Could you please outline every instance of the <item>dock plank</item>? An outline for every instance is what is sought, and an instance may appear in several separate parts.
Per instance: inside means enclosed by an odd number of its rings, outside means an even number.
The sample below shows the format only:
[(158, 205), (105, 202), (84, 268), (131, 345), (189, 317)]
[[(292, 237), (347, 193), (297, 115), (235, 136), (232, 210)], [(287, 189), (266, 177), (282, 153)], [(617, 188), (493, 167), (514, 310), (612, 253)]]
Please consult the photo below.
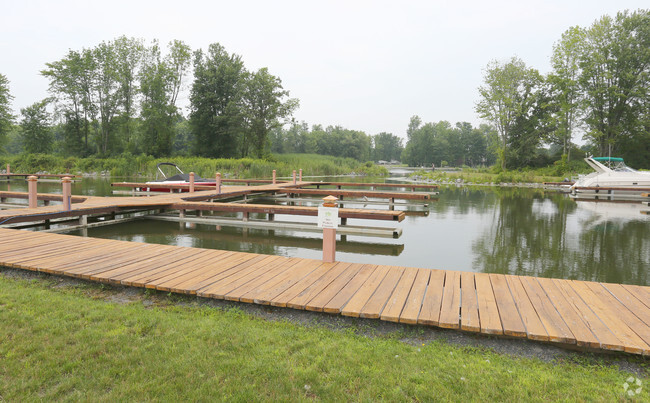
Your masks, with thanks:
[(412, 268), (406, 268), (404, 272), (388, 300), (380, 316), (381, 320), (396, 322), (398, 322), (409, 295), (411, 291), (419, 270)]
[(479, 317), (477, 292), (475, 282), (474, 273), (470, 272), (461, 272), (461, 323), (460, 328), (465, 331), (480, 332), (481, 329)]
[(569, 344), (575, 344), (576, 341), (572, 333), (548, 297), (534, 277), (522, 276), (520, 279), (525, 290), (534, 308), (548, 333), (550, 341)]
[(460, 272), (454, 271), (449, 271), (446, 275), (445, 280), (439, 320), (438, 326), (445, 328), (458, 329), (460, 328), (460, 303), (461, 299), (460, 278)]
[(323, 311), (329, 302), (340, 293), (340, 291), (346, 287), (365, 265), (361, 264), (350, 264), (340, 275), (325, 288), (316, 295), (306, 304), (304, 308), (311, 311)]
[(390, 266), (379, 265), (372, 273), (353, 296), (349, 300), (341, 310), (341, 314), (345, 316), (360, 317), (361, 311), (371, 297), (382, 282), (390, 270)]
[(478, 309), (480, 321), (481, 332), (488, 334), (503, 334), (503, 329), (496, 301), (489, 274), (483, 273), (476, 273), (474, 278), (476, 286), (476, 291), (478, 302)]
[(379, 319), (383, 309), (400, 279), (405, 269), (400, 267), (390, 266), (387, 274), (364, 306), (359, 314), (360, 317), (364, 318)]
[(537, 313), (526, 292), (519, 277), (510, 275), (505, 275), (505, 278), (513, 297), (523, 323), (526, 329), (527, 337), (532, 340), (543, 341), (550, 341), (549, 335)]
[(399, 319), (399, 323), (416, 324), (421, 310), (431, 271), (428, 269), (419, 269), (411, 290), (409, 294)]
[(438, 326), (442, 302), (444, 285), (446, 272), (441, 270), (432, 270), (430, 273), (429, 280), (418, 319), (418, 324), (434, 326)]
[(489, 275), (493, 290), (504, 334), (509, 336), (518, 337), (527, 337), (526, 328), (522, 320), (515, 301), (508, 285), (505, 275), (492, 273)]

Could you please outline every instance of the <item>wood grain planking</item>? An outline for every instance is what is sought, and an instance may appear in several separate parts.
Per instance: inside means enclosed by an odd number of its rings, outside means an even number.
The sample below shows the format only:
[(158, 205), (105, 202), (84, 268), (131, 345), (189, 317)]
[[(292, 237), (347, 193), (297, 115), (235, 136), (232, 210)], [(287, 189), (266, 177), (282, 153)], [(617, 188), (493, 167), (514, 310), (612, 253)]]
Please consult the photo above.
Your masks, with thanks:
[(418, 270), (417, 275), (414, 281), (413, 286), (408, 296), (403, 309), (400, 315), (399, 323), (416, 324), (420, 313), (430, 276), (432, 270), (423, 268)]
[(606, 302), (600, 299), (588, 286), (586, 282), (578, 281), (569, 281), (567, 284), (575, 291), (617, 338), (623, 342), (624, 346), (624, 351), (637, 354), (642, 354), (647, 347), (646, 343), (631, 329), (625, 323), (619, 316), (618, 312), (612, 311)]
[[(342, 275), (344, 279), (352, 276), (343, 276), (345, 272), (351, 265), (351, 263), (338, 262), (328, 272), (287, 302), (287, 307), (298, 309), (306, 309), (306, 307), (310, 301), (320, 294), (325, 292), (326, 289)], [(320, 307), (317, 305), (312, 305), (310, 310), (315, 311)], [(329, 291), (325, 295), (333, 296)]]
[(460, 303), (461, 299), (460, 280), (460, 272), (454, 271), (448, 271), (445, 277), (445, 279), (438, 326), (445, 328), (456, 329), (460, 329)]
[(505, 335), (516, 337), (527, 337), (526, 328), (522, 320), (518, 309), (507, 282), (506, 277), (502, 274), (489, 274), (499, 314)]
[(418, 324), (437, 326), (439, 322), (439, 318), (440, 314), (443, 295), (443, 291), (446, 274), (446, 272), (441, 270), (432, 270), (430, 273), (429, 281), (422, 304), (422, 308), (418, 317)]
[(570, 285), (568, 280), (555, 280), (559, 290), (562, 292), (566, 300), (571, 303), (574, 308), (579, 314), (587, 326), (591, 329), (592, 333), (596, 336), (600, 343), (601, 348), (614, 351), (624, 351), (624, 343), (620, 341), (602, 321), (576, 292)]
[(265, 255), (254, 255), (249, 258), (225, 270), (216, 272), (214, 275), (188, 286), (182, 286), (192, 294), (197, 294), (197, 291), (207, 286), (223, 284), (233, 281), (233, 277), (237, 277), (242, 272), (246, 273), (249, 267), (263, 260), (268, 256)]
[(319, 293), (315, 296), (305, 305), (305, 309), (311, 311), (323, 311), (328, 302), (332, 300), (342, 289), (346, 287), (349, 283), (359, 272), (365, 265), (361, 264), (350, 264), (338, 277)]
[[(155, 288), (151, 283), (158, 280), (175, 275), (185, 267), (192, 265), (200, 265), (204, 262), (213, 260), (217, 256), (225, 255), (230, 252), (224, 251), (197, 250), (189, 254), (175, 254), (152, 258), (135, 264), (127, 265), (109, 272), (101, 273), (112, 283), (149, 288)], [(101, 277), (100, 280), (105, 281)]]
[[(320, 261), (310, 260), (306, 260), (294, 266), (276, 277), (273, 282), (268, 284), (261, 293), (260, 293), (254, 298), (254, 302), (259, 304), (270, 305), (275, 298), (281, 295), (287, 290), (292, 288), (295, 284), (301, 282), (305, 277), (309, 276), (321, 266), (324, 264)], [(322, 270), (316, 274), (322, 275)]]
[(646, 326), (650, 326), (650, 308), (647, 306), (634, 295), (625, 288), (619, 284), (605, 284), (601, 283), (601, 285), (607, 289), (616, 299), (636, 316), (643, 321)]
[(483, 273), (476, 273), (475, 276), (476, 291), (481, 330), (482, 333), (499, 335), (504, 333), (499, 312), (489, 274)]
[(618, 318), (622, 320), (644, 343), (643, 348), (643, 354), (650, 354), (650, 327), (647, 325), (632, 312), (606, 289), (599, 283), (590, 282), (586, 282), (585, 285), (590, 288), (593, 293), (604, 302), (612, 314), (617, 314)]
[(404, 272), (395, 287), (386, 304), (381, 312), (380, 319), (387, 321), (398, 322), (403, 309), (410, 293), (419, 270), (414, 268), (406, 268)]
[[(377, 265), (368, 264), (364, 264), (361, 268), (349, 282), (332, 298), (324, 304), (323, 311), (329, 313), (341, 313), (342, 308), (346, 305), (362, 286), (371, 276), (377, 268)], [(323, 302), (316, 300), (314, 304)]]
[(217, 284), (212, 284), (196, 290), (198, 296), (219, 299), (223, 299), (227, 293), (250, 281), (251, 277), (254, 278), (264, 273), (272, 268), (275, 261), (282, 260), (282, 258), (278, 256), (266, 256), (266, 258), (247, 267), (229, 278), (229, 281), (223, 281)]
[(209, 264), (215, 262), (227, 262), (235, 256), (236, 252), (228, 251), (217, 255), (210, 251), (208, 252), (200, 261), (186, 262), (172, 269), (165, 275), (149, 282), (145, 286), (146, 288), (155, 289), (160, 289), (157, 287), (165, 287), (168, 285), (174, 285), (188, 278), (192, 273)]
[(475, 277), (473, 272), (460, 272), (461, 282), (461, 303), (460, 324), (460, 328), (465, 331), (480, 332), (481, 330), (478, 306), (478, 298), (475, 283)]
[(298, 258), (286, 258), (286, 261), (282, 261), (272, 264), (269, 270), (256, 278), (252, 278), (244, 284), (227, 293), (224, 297), (227, 300), (254, 303), (254, 298), (268, 288), (268, 284), (276, 283), (276, 278), (283, 275), (288, 272), (295, 270), (295, 266), (304, 262)]
[(511, 275), (505, 275), (505, 278), (511, 292), (516, 305), (526, 329), (527, 337), (532, 340), (543, 341), (550, 341), (550, 337), (546, 329), (529, 298), (528, 295), (521, 282), (520, 277)]
[(551, 341), (560, 343), (575, 344), (576, 340), (569, 328), (537, 281), (535, 277), (522, 276), (520, 279), (528, 295), (528, 296), (545, 328), (549, 335)]
[(388, 272), (381, 283), (361, 310), (360, 317), (365, 318), (371, 318), (375, 319), (379, 318), (381, 313), (389, 298), (395, 288), (405, 269), (400, 267), (390, 266)]
[(313, 284), (316, 288), (321, 281), (326, 281), (340, 273), (340, 264), (336, 262), (322, 262), (319, 266), (309, 274), (297, 281), (293, 281), (278, 294), (274, 298), (270, 300), (270, 304), (279, 307), (287, 307), (290, 301), (304, 293), (308, 293)]
[(621, 285), (624, 289), (636, 297), (638, 300), (649, 308), (650, 308), (650, 287), (639, 286), (633, 285)]
[(600, 342), (570, 302), (566, 299), (564, 295), (559, 289), (557, 285), (557, 280), (545, 278), (537, 278), (538, 282), (572, 333), (578, 346), (584, 346), (592, 348), (600, 348)]
[(345, 316), (359, 317), (362, 309), (382, 282), (389, 271), (390, 266), (385, 266), (378, 266), (353, 296), (349, 300), (341, 310), (341, 314)]

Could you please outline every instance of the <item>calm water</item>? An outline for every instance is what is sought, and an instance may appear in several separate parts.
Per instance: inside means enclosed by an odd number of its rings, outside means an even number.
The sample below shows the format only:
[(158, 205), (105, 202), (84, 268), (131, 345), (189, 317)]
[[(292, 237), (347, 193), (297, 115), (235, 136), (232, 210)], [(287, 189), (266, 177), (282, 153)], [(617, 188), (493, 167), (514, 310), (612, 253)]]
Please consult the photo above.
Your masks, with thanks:
[[(409, 213), (402, 223), (349, 219), (349, 224), (400, 228), (404, 231), (399, 239), (349, 236), (337, 241), (337, 260), (342, 261), (494, 273), (514, 274), (644, 285), (650, 285), (648, 270), (650, 266), (650, 207), (635, 204), (575, 201), (562, 194), (546, 193), (540, 190), (524, 189), (462, 188), (451, 187), (440, 189), (439, 199), (424, 207), (421, 202), (395, 207)], [(87, 230), (88, 236), (133, 241), (230, 250), (320, 259), (322, 238), (316, 233), (279, 230), (275, 231), (151, 221), (147, 220)], [(105, 195), (110, 193), (110, 181), (85, 179), (73, 185), (73, 194)], [(276, 215), (276, 221), (303, 221), (314, 222), (316, 218)], [(39, 183), (39, 192), (60, 192), (60, 185), (53, 183)], [(25, 182), (13, 181), (10, 190), (26, 191)], [(366, 205), (367, 208), (387, 209), (387, 205)], [(256, 202), (271, 203), (284, 203), (271, 199), (264, 199)], [(344, 207), (360, 207), (364, 205), (347, 203)], [(7, 184), (2, 182), (0, 189), (7, 189)]]

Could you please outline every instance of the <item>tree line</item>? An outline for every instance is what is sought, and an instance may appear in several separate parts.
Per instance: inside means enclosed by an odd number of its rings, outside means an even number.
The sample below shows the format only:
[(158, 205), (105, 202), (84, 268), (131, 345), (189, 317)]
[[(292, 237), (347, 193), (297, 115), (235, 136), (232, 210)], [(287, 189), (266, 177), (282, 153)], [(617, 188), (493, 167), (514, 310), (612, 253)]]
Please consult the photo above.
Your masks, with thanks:
[(648, 90), (650, 71), (650, 14), (647, 9), (633, 12), (620, 12), (614, 17), (604, 16), (587, 28), (575, 27), (568, 29), (554, 46), (551, 59), (552, 71), (545, 76), (516, 57), (504, 63), (496, 61), (490, 62), (484, 72), (484, 84), (479, 88), (480, 98), (475, 107), (477, 113), (495, 126), (498, 136), (497, 155), (501, 169), (530, 166), (537, 150), (543, 143), (559, 146), (566, 159), (570, 159), (577, 133), (588, 141), (592, 153), (608, 156), (620, 155), (633, 165), (650, 166), (650, 102)]
[[(281, 80), (264, 68), (254, 71), (247, 70), (240, 56), (228, 53), (219, 43), (211, 44), (205, 52), (199, 49), (193, 52), (185, 43), (176, 40), (169, 43), (165, 53), (157, 41), (147, 46), (139, 39), (120, 37), (89, 49), (71, 50), (61, 59), (47, 64), (40, 74), (48, 79), (50, 96), (21, 110), (21, 119), (13, 134), (24, 151), (30, 153), (56, 153), (66, 156), (109, 156), (124, 153), (146, 153), (160, 158), (181, 152), (207, 157), (262, 157), (269, 153), (268, 135), (270, 131), (282, 125), (298, 106), (298, 101), (289, 97), (289, 92), (283, 89)], [(10, 94), (6, 77), (0, 74), (0, 140), (7, 137), (15, 118), (9, 109)], [(190, 86), (190, 111), (188, 120), (183, 116), (178, 104), (179, 95), (191, 75), (193, 80)]]

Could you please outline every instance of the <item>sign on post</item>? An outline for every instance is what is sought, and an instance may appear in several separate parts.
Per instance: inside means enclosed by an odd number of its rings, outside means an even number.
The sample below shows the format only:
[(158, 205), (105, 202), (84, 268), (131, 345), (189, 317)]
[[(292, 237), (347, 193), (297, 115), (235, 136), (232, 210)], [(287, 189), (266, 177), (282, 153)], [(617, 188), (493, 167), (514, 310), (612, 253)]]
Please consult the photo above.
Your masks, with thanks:
[(338, 207), (327, 207), (319, 206), (318, 211), (318, 228), (327, 228), (334, 229), (338, 228), (338, 220), (339, 222), (338, 213)]

